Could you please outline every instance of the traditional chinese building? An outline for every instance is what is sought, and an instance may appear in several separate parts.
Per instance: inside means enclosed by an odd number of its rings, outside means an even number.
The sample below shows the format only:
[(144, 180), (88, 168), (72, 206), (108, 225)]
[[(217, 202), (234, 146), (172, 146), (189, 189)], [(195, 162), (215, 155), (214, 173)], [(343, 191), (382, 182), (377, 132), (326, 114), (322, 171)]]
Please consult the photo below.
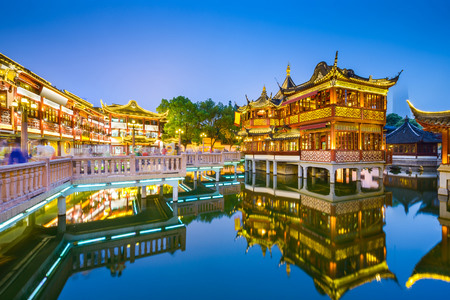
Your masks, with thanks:
[(449, 151), (450, 147), (450, 111), (432, 112), (421, 111), (413, 106), (411, 102), (407, 101), (415, 117), (417, 122), (424, 127), (424, 129), (429, 131), (438, 132), (442, 134), (442, 147), (441, 156), (442, 162), (438, 169), (439, 173), (439, 187), (438, 194), (443, 195), (448, 195), (448, 193), (450, 182), (450, 155)]
[(405, 167), (414, 167), (414, 170), (421, 166), (430, 170), (431, 171), (435, 171), (440, 163), (438, 155), (438, 144), (441, 143), (441, 138), (432, 132), (425, 131), (415, 126), (409, 122), (408, 117), (406, 117), (404, 124), (386, 135), (386, 143), (388, 148), (392, 150), (393, 155), (392, 164)]
[[(109, 138), (104, 128), (104, 115), (92, 109), (93, 105), (86, 101), (67, 91), (62, 91), (56, 88), (49, 82), (0, 53), (0, 75), (1, 79), (0, 94), (0, 104), (1, 116), (0, 127), (2, 138), (22, 137), (22, 149), (30, 152), (31, 148), (42, 140), (46, 140), (49, 144), (55, 148), (55, 153), (60, 156), (74, 154), (85, 144), (97, 145), (109, 142)], [(25, 126), (28, 130), (21, 130)]]
[[(12, 140), (21, 136), (22, 148), (30, 153), (33, 147), (44, 141), (54, 147), (56, 156), (73, 155), (84, 153), (101, 154), (109, 151), (116, 154), (128, 153), (133, 142), (133, 131), (135, 134), (135, 145), (154, 146), (161, 134), (166, 115), (154, 113), (141, 108), (133, 99), (127, 105), (103, 105), (99, 109), (91, 103), (66, 90), (59, 90), (48, 81), (37, 75), (4, 55), (0, 53), (0, 137)], [(26, 126), (26, 130), (21, 129)]]
[(119, 105), (115, 104), (111, 105), (107, 105), (101, 102), (102, 110), (108, 118), (109, 131), (111, 134), (111, 153), (116, 154), (129, 153), (131, 152), (134, 138), (134, 145), (150, 147), (159, 147), (158, 141), (160, 140), (164, 124), (168, 121), (166, 119), (168, 112), (161, 114), (151, 112), (140, 107), (135, 100), (131, 100), (125, 105)]
[(237, 235), (246, 239), (248, 252), (252, 248), (261, 248), (263, 256), (271, 254), (274, 247), (278, 247), (282, 255), (278, 266), (285, 265), (287, 274), (291, 273), (293, 267), (298, 267), (313, 279), (315, 287), (321, 294), (325, 293), (332, 299), (340, 299), (347, 291), (374, 280), (391, 279), (396, 280), (396, 276), (390, 271), (386, 262), (386, 238), (383, 229), (385, 222), (385, 207), (391, 198), (381, 190), (373, 193), (359, 193), (344, 201), (331, 202), (321, 195), (304, 190), (300, 193), (292, 193), (292, 197), (284, 191), (274, 189), (273, 194), (267, 188), (246, 185), (241, 204), (242, 219), (237, 229)]
[(247, 104), (237, 109), (242, 115), (242, 129), (238, 134), (244, 138), (244, 148), (246, 163), (252, 162), (253, 173), (257, 167), (257, 162), (265, 162), (267, 172), (277, 173), (277, 163), (294, 164), (298, 166), (298, 176), (315, 172), (319, 168), (327, 170), (331, 182), (335, 183), (335, 171), (344, 168), (377, 168), (381, 177), (385, 161), (385, 143), (383, 139), (383, 128), (385, 124), (386, 106), (386, 96), (390, 87), (396, 83), (400, 74), (393, 78), (373, 79), (371, 75), (367, 78), (356, 75), (353, 70), (338, 68), (337, 52), (333, 66), (322, 61), (317, 65), (310, 79), (302, 84), (296, 85), (290, 76), (290, 66), (288, 66), (286, 78), (275, 96), (267, 96), (265, 89), (256, 101), (247, 100)]

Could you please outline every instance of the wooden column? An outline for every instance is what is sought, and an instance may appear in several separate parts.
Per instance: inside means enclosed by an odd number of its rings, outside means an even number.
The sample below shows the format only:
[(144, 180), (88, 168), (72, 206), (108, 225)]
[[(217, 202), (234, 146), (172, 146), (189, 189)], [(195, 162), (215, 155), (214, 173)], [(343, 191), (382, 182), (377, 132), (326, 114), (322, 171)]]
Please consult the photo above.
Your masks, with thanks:
[(331, 88), (330, 91), (330, 104), (336, 104), (337, 102), (336, 88)]
[(442, 133), (442, 164), (449, 164), (448, 156), (449, 152), (449, 134), (450, 130), (449, 129), (445, 129)]

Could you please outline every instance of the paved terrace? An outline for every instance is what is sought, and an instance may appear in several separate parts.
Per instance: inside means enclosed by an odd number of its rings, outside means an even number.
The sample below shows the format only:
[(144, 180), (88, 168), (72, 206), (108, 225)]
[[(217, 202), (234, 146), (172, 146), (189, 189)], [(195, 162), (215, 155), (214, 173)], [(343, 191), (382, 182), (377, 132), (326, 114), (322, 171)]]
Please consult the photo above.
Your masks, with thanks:
[[(14, 222), (14, 218), (20, 219), (26, 214), (30, 213), (61, 195), (70, 193), (72, 188), (118, 187), (125, 185), (133, 185), (166, 184), (178, 187), (178, 181), (184, 178), (187, 172), (192, 172), (208, 170), (219, 170), (228, 164), (238, 165), (242, 155), (238, 152), (224, 152), (222, 153), (206, 153), (184, 154), (176, 156), (135, 156), (89, 157), (70, 157), (51, 160), (47, 159), (23, 164), (0, 166), (0, 230)], [(175, 188), (173, 197), (175, 201), (178, 197), (178, 188)]]

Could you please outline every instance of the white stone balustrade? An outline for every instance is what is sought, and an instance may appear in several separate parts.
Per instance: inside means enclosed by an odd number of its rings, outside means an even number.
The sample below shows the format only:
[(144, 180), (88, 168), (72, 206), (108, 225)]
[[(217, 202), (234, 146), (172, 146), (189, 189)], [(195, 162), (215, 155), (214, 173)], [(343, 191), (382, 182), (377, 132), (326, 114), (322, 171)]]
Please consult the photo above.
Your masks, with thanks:
[(132, 155), (128, 156), (106, 157), (76, 157), (72, 159), (73, 165), (73, 179), (85, 178), (96, 178), (106, 176), (130, 176), (152, 174), (172, 174), (185, 173), (185, 164), (182, 156), (137, 156)]
[(221, 153), (187, 153), (182, 155), (186, 155), (186, 166), (192, 167), (222, 165), (227, 161), (228, 162), (234, 161), (235, 162), (239, 162), (241, 158), (240, 152), (225, 152)]
[(67, 158), (51, 160), (48, 159), (34, 162), (4, 166), (0, 166), (0, 201), (1, 209), (0, 211), (51, 189), (66, 182), (71, 180), (72, 175), (71, 168), (71, 157)]
[(89, 157), (70, 157), (51, 160), (45, 159), (39, 161), (5, 166), (0, 166), (0, 213), (8, 209), (24, 202), (40, 194), (51, 191), (66, 182), (91, 182), (95, 183), (119, 180), (133, 180), (145, 178), (171, 177), (186, 176), (186, 166), (212, 166), (223, 165), (225, 161), (240, 162), (240, 153), (225, 152), (223, 153), (207, 153), (185, 154), (177, 156), (135, 156)]

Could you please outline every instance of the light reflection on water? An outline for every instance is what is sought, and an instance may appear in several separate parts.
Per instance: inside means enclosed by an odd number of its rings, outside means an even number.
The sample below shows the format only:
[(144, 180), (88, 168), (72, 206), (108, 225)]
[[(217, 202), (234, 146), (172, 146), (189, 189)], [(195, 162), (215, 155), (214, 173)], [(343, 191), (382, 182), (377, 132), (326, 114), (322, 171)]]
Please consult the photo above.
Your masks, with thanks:
[[(185, 187), (179, 189), (180, 202), (169, 209), (162, 194), (170, 198), (170, 189), (162, 190), (157, 186), (147, 186), (147, 198), (143, 201), (140, 188), (93, 191), (71, 195), (67, 198), (66, 235), (58, 234), (57, 208), (55, 201), (6, 232), (2, 233), (0, 270), (8, 271), (28, 253), (24, 250), (11, 256), (12, 249), (38, 249), (43, 252), (59, 251), (58, 243), (69, 235), (74, 239), (85, 238), (88, 232), (134, 233), (114, 243), (109, 237), (104, 241), (92, 242), (89, 249), (98, 248), (97, 252), (83, 256), (85, 249), (75, 243), (69, 255), (73, 269), (65, 273), (66, 279), (51, 283), (45, 292), (47, 296), (60, 299), (99, 298), (148, 297), (148, 286), (155, 287), (151, 292), (153, 298), (167, 298), (167, 291), (176, 287), (184, 297), (199, 299), (228, 299), (236, 296), (250, 298), (296, 297), (319, 298), (324, 295), (332, 299), (386, 298), (417, 299), (441, 294), (449, 289), (450, 272), (448, 238), (448, 227), (440, 225), (450, 223), (449, 208), (446, 200), (439, 200), (436, 194), (436, 179), (421, 179), (385, 176), (384, 183), (370, 173), (363, 174), (358, 182), (353, 174), (337, 174), (336, 184), (330, 185), (324, 176), (305, 180), (292, 176), (268, 176), (262, 173), (247, 174), (242, 185), (206, 187), (191, 176), (184, 181)], [(186, 230), (169, 237), (171, 226), (178, 226), (179, 222), (187, 225)], [(49, 240), (44, 246), (38, 247), (44, 236)], [(230, 289), (223, 291), (224, 285), (232, 285)], [(176, 282), (171, 278), (184, 278)], [(200, 200), (202, 195), (209, 199)]]

